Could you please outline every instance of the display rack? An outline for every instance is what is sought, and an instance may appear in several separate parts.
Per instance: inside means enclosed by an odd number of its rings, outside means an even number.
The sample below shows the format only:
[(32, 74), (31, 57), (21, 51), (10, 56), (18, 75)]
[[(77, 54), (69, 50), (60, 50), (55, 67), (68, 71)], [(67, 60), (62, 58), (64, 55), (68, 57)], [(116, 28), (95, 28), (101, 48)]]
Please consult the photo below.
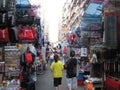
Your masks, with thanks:
[(0, 90), (19, 90), (20, 86), (19, 74), (20, 70), (19, 64), (20, 60), (20, 53), (19, 49), (15, 46), (3, 46), (5, 47), (0, 47)]
[(10, 77), (15, 76), (19, 76), (20, 68), (19, 69), (20, 55), (20, 50), (15, 46), (5, 46), (4, 49), (5, 63), (5, 76), (7, 77), (8, 76), (12, 76)]

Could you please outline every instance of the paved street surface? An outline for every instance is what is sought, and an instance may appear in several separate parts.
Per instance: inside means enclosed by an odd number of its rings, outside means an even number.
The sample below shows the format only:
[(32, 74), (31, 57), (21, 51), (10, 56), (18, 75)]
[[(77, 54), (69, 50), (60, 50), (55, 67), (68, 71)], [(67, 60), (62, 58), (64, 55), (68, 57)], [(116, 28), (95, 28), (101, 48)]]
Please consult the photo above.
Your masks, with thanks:
[[(45, 70), (43, 74), (38, 75), (36, 85), (36, 90), (55, 90), (53, 86), (53, 80), (52, 73), (51, 73), (49, 65), (48, 66), (46, 70)], [(65, 70), (63, 74), (62, 85), (62, 90), (68, 90), (66, 81), (65, 72)], [(79, 88), (75, 90), (84, 90), (83, 87), (77, 87)]]

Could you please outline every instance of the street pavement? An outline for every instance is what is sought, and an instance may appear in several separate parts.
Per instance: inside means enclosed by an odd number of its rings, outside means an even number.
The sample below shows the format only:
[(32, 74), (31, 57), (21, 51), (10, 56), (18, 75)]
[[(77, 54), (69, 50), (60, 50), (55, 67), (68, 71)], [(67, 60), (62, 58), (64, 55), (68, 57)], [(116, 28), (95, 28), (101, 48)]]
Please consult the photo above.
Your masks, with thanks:
[[(52, 74), (50, 70), (50, 66), (49, 63), (46, 69), (42, 74), (38, 75), (37, 76), (36, 89), (37, 90), (55, 90), (54, 86), (53, 85), (53, 79)], [(60, 90), (68, 90), (66, 81), (65, 70), (63, 72), (62, 85), (62, 89)], [(75, 90), (84, 90), (82, 86), (80, 86)]]

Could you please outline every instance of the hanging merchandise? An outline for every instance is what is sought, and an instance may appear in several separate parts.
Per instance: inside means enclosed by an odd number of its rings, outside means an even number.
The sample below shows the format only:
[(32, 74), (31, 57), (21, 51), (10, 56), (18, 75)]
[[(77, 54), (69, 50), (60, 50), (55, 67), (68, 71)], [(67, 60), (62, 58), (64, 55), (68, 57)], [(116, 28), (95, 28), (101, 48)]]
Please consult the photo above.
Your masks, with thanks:
[(31, 43), (29, 46), (30, 52), (36, 56), (37, 54), (37, 52), (35, 48)]
[(19, 30), (18, 37), (20, 40), (35, 40), (36, 38), (36, 32), (35, 28), (27, 27), (23, 27), (25, 28), (22, 28)]
[(15, 19), (14, 15), (13, 15), (9, 17), (8, 20), (8, 26), (13, 27), (11, 26), (15, 26)]
[(34, 10), (31, 10), (27, 13), (31, 16), (35, 16), (35, 14)]
[(18, 32), (18, 31), (17, 27), (11, 27), (13, 28), (9, 28), (9, 34), (10, 42), (14, 43), (18, 42), (18, 36), (17, 38)]
[(0, 27), (2, 27), (6, 25), (7, 25), (7, 23), (8, 17), (6, 13), (2, 13), (4, 14), (0, 13)]
[(17, 10), (16, 15), (16, 24), (28, 25), (32, 25), (34, 22), (34, 16), (29, 15), (29, 11), (31, 10), (31, 6), (29, 0), (16, 0), (16, 10), (17, 8), (16, 12)]
[(87, 48), (81, 48), (81, 57), (87, 57), (88, 56), (88, 52)]
[(81, 34), (81, 32), (80, 27), (77, 27), (76, 31), (74, 32), (76, 33), (79, 38)]
[(20, 58), (20, 53), (19, 48), (18, 50), (16, 46), (5, 46), (4, 49), (5, 47), (4, 51), (4, 55), (5, 65), (5, 75), (6, 77), (10, 75), (11, 75), (10, 78), (13, 76), (19, 76), (19, 72), (20, 70), (19, 65), (20, 61), (19, 56)]
[(7, 8), (8, 4), (7, 6), (7, 0), (1, 0), (0, 3), (0, 12), (2, 13), (6, 13), (8, 10), (8, 6)]
[(105, 29), (106, 27), (105, 32), (105, 45), (107, 46), (116, 47), (117, 45), (117, 38), (116, 34), (117, 36), (116, 22), (116, 16), (112, 15), (113, 16), (109, 15), (111, 16), (106, 16), (105, 19)]
[(92, 58), (90, 60), (91, 63), (97, 63), (98, 62), (97, 57), (98, 56), (94, 53), (92, 56)]
[(6, 28), (2, 29), (0, 27), (0, 42), (8, 42), (9, 40), (9, 34), (7, 26)]
[(64, 46), (64, 50), (63, 48), (64, 54), (67, 54), (67, 46)]
[(16, 18), (16, 24), (28, 25), (32, 25), (34, 22), (34, 16), (24, 16)]
[(16, 44), (16, 45), (18, 49), (22, 49), (22, 44)]
[(73, 45), (77, 44), (78, 37), (77, 34), (73, 34), (73, 42), (72, 40)]

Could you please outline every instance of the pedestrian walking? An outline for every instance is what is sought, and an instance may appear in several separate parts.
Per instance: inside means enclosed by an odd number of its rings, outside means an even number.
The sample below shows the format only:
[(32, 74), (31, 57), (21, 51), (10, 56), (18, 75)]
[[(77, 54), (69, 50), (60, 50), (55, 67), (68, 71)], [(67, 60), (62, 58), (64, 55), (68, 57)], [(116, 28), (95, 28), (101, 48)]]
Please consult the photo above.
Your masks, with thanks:
[(54, 60), (51, 65), (50, 68), (52, 72), (53, 76), (53, 82), (55, 89), (56, 90), (61, 90), (62, 79), (63, 73), (63, 65), (61, 61), (60, 62), (59, 57), (56, 53), (54, 56)]
[(52, 52), (50, 53), (50, 59), (49, 57), (50, 61), (49, 59), (50, 62), (50, 66), (54, 60), (54, 53)]
[(66, 72), (67, 83), (69, 90), (75, 90), (77, 87), (77, 59), (73, 56), (75, 56), (75, 51), (71, 51), (70, 53), (70, 57), (66, 62), (65, 66)]

